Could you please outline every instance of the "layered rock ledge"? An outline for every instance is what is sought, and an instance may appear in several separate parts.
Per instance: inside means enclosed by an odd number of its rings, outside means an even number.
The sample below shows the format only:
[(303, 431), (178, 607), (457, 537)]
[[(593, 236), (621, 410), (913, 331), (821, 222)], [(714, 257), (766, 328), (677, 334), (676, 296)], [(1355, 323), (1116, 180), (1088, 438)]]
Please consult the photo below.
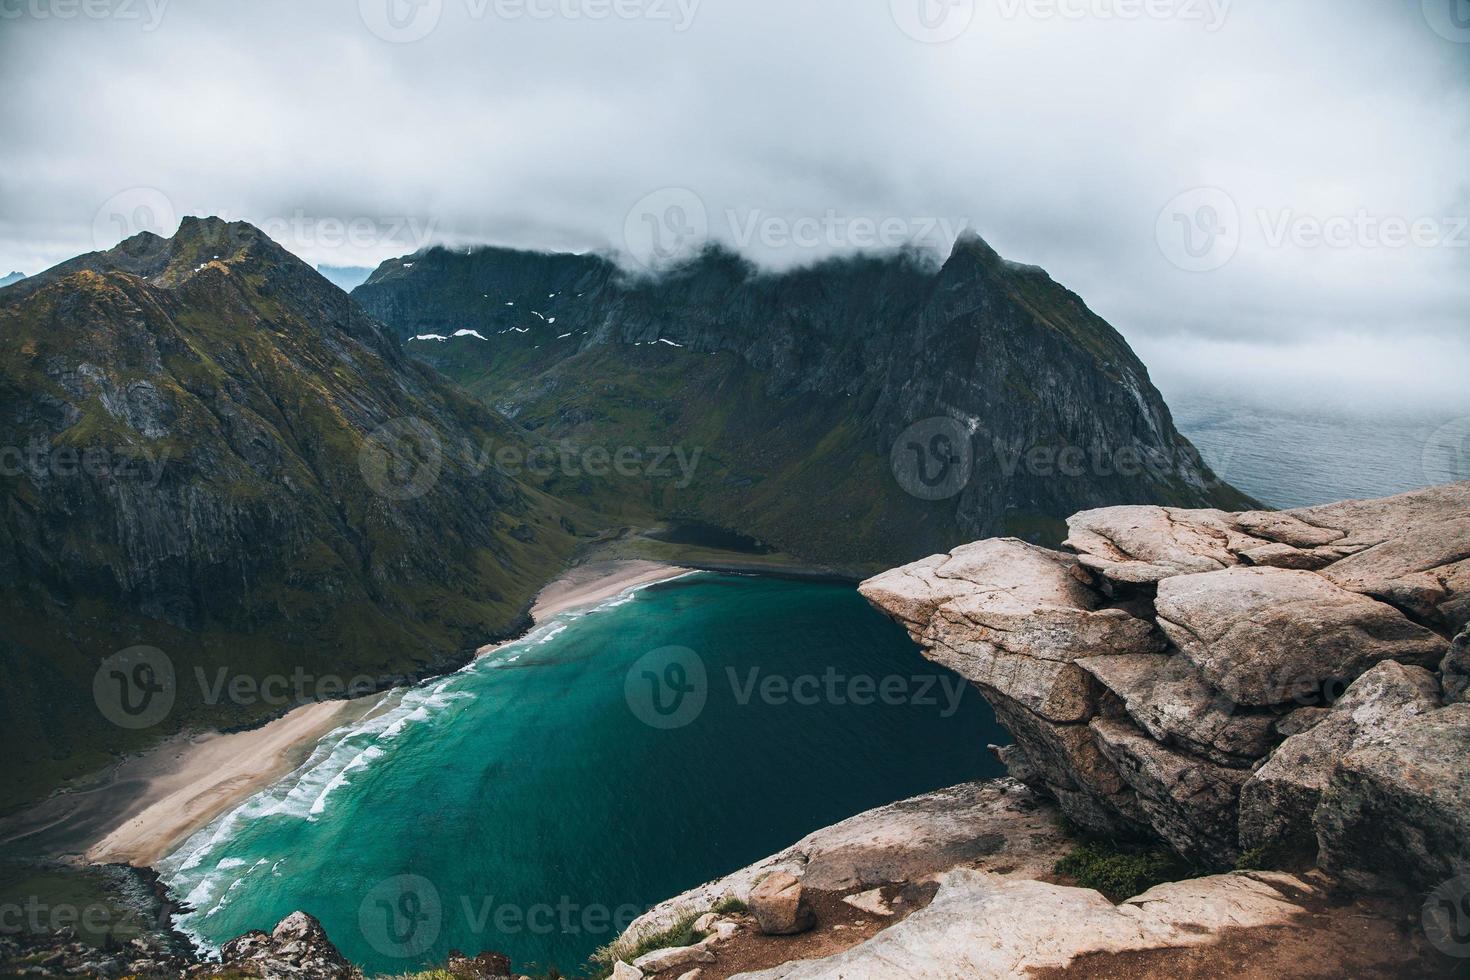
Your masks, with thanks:
[(1470, 482), (1385, 498), (1279, 512), (1241, 513), (1132, 505), (1084, 512), (1070, 519), (1066, 551), (1051, 551), (1011, 539), (988, 539), (887, 572), (860, 585), (863, 596), (906, 628), (928, 657), (974, 681), (1016, 741), (999, 754), (1014, 777), (1057, 803), (1071, 820), (1097, 833), (1159, 838), (1200, 867), (1230, 868), (1247, 848), (1313, 861), (1362, 890), (1421, 894), (1470, 869), (1470, 655)]

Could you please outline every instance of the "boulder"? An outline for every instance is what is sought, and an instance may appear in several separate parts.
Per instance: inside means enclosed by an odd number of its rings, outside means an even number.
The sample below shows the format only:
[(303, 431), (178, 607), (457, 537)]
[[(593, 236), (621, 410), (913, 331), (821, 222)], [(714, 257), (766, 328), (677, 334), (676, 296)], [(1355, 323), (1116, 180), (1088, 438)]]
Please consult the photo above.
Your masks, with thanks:
[(1212, 685), (1240, 704), (1265, 707), (1315, 695), (1323, 685), (1333, 681), (1349, 682), (1377, 663), (1389, 659), (1424, 665), (1439, 663), (1448, 645), (1442, 637), (1413, 622), (1391, 606), (1343, 588), (1312, 572), (1272, 568), (1237, 567), (1214, 572), (1169, 578), (1159, 583), (1157, 606), (1158, 624)]
[(795, 876), (785, 872), (774, 872), (765, 877), (751, 890), (748, 906), (761, 932), (766, 935), (790, 935), (809, 931), (816, 923), (816, 918), (805, 896), (802, 884)]
[(1437, 683), (1427, 670), (1385, 661), (1358, 678), (1317, 724), (1287, 739), (1242, 787), (1239, 817), (1240, 843), (1243, 848), (1287, 844), (1299, 849), (1315, 849), (1316, 839), (1311, 820), (1336, 764), (1355, 747), (1393, 736), (1413, 718), (1440, 708)]
[(1124, 782), (1136, 793), (1138, 803), (1153, 830), (1183, 857), (1203, 866), (1230, 867), (1239, 856), (1236, 815), (1239, 791), (1249, 774), (1241, 770), (1216, 765), (1203, 759), (1164, 746), (1128, 722), (1099, 718), (1090, 724), (1100, 750), (1113, 763)]
[(1120, 699), (1129, 717), (1157, 740), (1207, 758), (1218, 764), (1245, 769), (1266, 755), (1279, 740), (1274, 730), (1275, 716), (1243, 709), (1206, 683), (1195, 664), (1182, 655), (1167, 656), (1142, 654), (1085, 658), (1077, 663)]
[(1336, 766), (1314, 815), (1320, 865), (1360, 889), (1388, 892), (1425, 892), (1458, 875), (1470, 873), (1470, 758), (1470, 704), (1459, 703), (1409, 719), (1391, 737), (1352, 749)]
[(644, 971), (623, 961), (620, 961), (615, 964), (611, 975), (610, 980), (644, 980)]
[(690, 946), (682, 947), (668, 947), (652, 951), (636, 959), (632, 965), (642, 972), (656, 974), (665, 972), (682, 971), (697, 964), (716, 962), (716, 957), (705, 941)]

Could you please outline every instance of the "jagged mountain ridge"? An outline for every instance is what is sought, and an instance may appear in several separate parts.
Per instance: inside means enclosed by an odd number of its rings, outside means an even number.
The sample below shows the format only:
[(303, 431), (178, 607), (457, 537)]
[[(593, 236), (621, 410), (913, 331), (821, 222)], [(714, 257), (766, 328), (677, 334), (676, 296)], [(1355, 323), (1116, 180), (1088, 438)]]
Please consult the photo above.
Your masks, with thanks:
[[(18, 770), (36, 778), (20, 794), (97, 765), (109, 753), (192, 723), (249, 725), (290, 705), (258, 699), (210, 704), (192, 673), (267, 676), (401, 678), (445, 667), (522, 621), (530, 598), (574, 550), (574, 510), (533, 485), (480, 465), (460, 447), (524, 444), (522, 433), (404, 354), (394, 338), (345, 294), (250, 225), (189, 218), (171, 240), (144, 234), (23, 281), (0, 294), (0, 409), (14, 446), (38, 455), (7, 459), (0, 529), (0, 603), (7, 628), (0, 652), (12, 680), (1, 697), (6, 738), (27, 757)], [(93, 673), (103, 658), (134, 644), (163, 649), (178, 670), (177, 703), (167, 718), (141, 734), (109, 726), (92, 703)], [(405, 418), (435, 441), (408, 447), (373, 481), (379, 427)], [(105, 454), (111, 469), (78, 465), (87, 452)], [(401, 494), (394, 479), (433, 473)], [(309, 682), (291, 696), (320, 694)]]
[[(658, 277), (629, 276), (603, 256), (435, 248), (383, 264), (352, 295), (405, 340), (407, 349), (460, 381), (486, 402), (548, 438), (598, 444), (674, 442), (703, 450), (705, 463), (693, 485), (678, 493), (655, 487), (648, 499), (654, 516), (693, 518), (750, 533), (808, 559), (865, 569), (927, 554), (983, 534), (1014, 533), (1035, 540), (1058, 540), (1063, 517), (1078, 509), (1123, 501), (1242, 507), (1248, 498), (1216, 480), (1176, 428), (1146, 369), (1115, 330), (1040, 269), (1007, 262), (978, 237), (969, 236), (941, 263), (919, 252), (856, 256), (779, 274), (769, 274), (717, 247)], [(957, 420), (970, 430), (974, 473), (958, 497), (937, 502), (910, 497), (889, 472), (894, 443), (911, 424), (939, 415)], [(1155, 472), (1120, 475), (1111, 461), (1120, 450), (1158, 453), (1170, 462)], [(1058, 452), (1082, 452), (1084, 473), (1057, 473)]]

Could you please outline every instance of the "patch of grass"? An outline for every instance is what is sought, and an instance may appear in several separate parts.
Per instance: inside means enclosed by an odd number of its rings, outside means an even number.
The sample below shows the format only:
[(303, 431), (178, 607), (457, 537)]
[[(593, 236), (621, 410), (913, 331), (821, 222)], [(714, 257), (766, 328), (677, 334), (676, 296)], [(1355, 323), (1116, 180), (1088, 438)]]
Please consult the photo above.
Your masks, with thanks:
[(747, 903), (733, 896), (726, 896), (718, 901), (710, 910), (719, 915), (743, 914), (748, 911)]
[(1122, 901), (1135, 896), (1158, 884), (1194, 877), (1197, 872), (1172, 852), (1161, 848), (1147, 849), (1101, 840), (1089, 840), (1081, 843), (1070, 853), (1057, 862), (1054, 869), (1057, 874), (1072, 878), (1081, 886), (1095, 889), (1114, 901)]
[(1271, 857), (1271, 849), (1264, 844), (1247, 850), (1242, 853), (1236, 864), (1236, 870), (1269, 870), (1274, 866)]
[(661, 931), (639, 936), (631, 941), (619, 940), (599, 949), (591, 958), (595, 978), (604, 978), (609, 976), (618, 961), (631, 963), (638, 958), (656, 950), (696, 945), (704, 936), (693, 928), (700, 914), (689, 913), (679, 918), (671, 927)]
[(1289, 838), (1251, 848), (1242, 853), (1235, 866), (1235, 870), (1276, 871), (1301, 871), (1315, 866), (1317, 855), (1316, 837), (1305, 835), (1300, 838)]

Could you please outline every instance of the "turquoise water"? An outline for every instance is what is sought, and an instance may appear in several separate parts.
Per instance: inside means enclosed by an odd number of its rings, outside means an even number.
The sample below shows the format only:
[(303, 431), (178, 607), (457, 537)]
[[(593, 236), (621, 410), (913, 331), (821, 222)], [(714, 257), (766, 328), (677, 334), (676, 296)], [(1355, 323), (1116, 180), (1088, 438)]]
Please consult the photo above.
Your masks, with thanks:
[(1430, 485), (1470, 479), (1470, 416), (1452, 411), (1432, 416), (1408, 417), (1366, 412), (1350, 416), (1340, 411), (1268, 408), (1196, 392), (1179, 392), (1169, 399), (1178, 428), (1199, 448), (1202, 456), (1221, 478), (1271, 507), (1284, 508), (1318, 505), (1342, 500), (1388, 496)]
[(293, 775), (196, 835), (160, 867), (172, 891), (197, 909), (180, 924), (209, 945), (273, 923), (296, 908), (318, 915), (344, 954), (370, 971), (397, 972), (444, 959), (450, 949), (504, 951), (518, 966), (574, 968), (647, 906), (783, 848), (811, 831), (877, 805), (966, 780), (1001, 774), (984, 746), (1010, 741), (978, 694), (922, 658), (901, 630), (871, 610), (849, 586), (702, 574), (654, 586), (585, 614), (562, 618), (456, 674), (390, 697), (379, 713), (328, 737)]

